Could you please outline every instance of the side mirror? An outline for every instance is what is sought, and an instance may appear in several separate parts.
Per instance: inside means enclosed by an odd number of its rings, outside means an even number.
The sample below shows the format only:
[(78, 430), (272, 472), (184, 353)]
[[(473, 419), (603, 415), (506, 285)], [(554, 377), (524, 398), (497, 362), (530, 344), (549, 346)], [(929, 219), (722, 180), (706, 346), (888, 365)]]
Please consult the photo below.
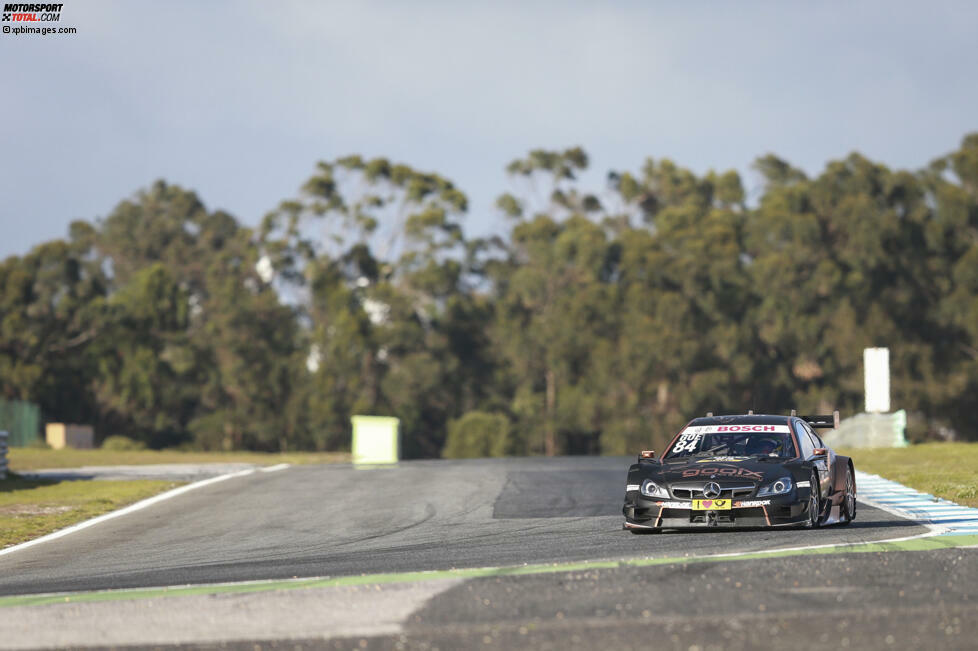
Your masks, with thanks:
[(642, 450), (639, 456), (639, 460), (655, 460), (655, 450)]
[(828, 454), (828, 449), (826, 448), (815, 448), (814, 451), (814, 455), (817, 456), (827, 456)]

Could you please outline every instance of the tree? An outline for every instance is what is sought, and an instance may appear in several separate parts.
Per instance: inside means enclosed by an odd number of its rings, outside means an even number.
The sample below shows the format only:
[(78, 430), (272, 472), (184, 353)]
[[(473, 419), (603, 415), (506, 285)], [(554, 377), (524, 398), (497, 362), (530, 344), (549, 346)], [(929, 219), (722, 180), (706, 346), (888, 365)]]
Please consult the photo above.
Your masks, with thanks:
[(439, 456), (448, 420), (461, 414), (463, 407), (474, 407), (483, 390), (473, 388), (475, 378), (486, 373), (485, 355), (471, 346), (486, 343), (476, 332), (461, 336), (457, 322), (475, 325), (470, 315), (482, 309), (471, 288), (477, 281), (481, 242), (465, 242), (460, 223), (467, 207), (467, 199), (448, 179), (380, 158), (367, 160), (355, 155), (319, 164), (315, 174), (304, 183), (299, 197), (287, 200), (264, 219), (261, 244), (283, 282), (288, 284), (310, 326), (308, 339), (313, 389), (304, 396), (312, 430), (325, 432), (324, 445), (336, 445), (346, 436), (351, 413), (393, 414), (401, 418), (408, 456)]
[(76, 223), (73, 228), (80, 236), (67, 241), (57, 240), (37, 246), (24, 257), (13, 256), (0, 263), (0, 397), (25, 400), (40, 404), (44, 418), (54, 417), (71, 422), (95, 422), (99, 416), (88, 381), (96, 361), (86, 354), (86, 348), (98, 333), (102, 303), (107, 291), (107, 280), (98, 263), (89, 257), (82, 237), (84, 228)]
[(762, 194), (749, 206), (736, 171), (696, 173), (667, 159), (647, 159), (639, 170), (608, 172), (606, 186), (590, 191), (578, 180), (590, 161), (581, 147), (533, 150), (507, 167), (513, 187), (496, 201), (512, 228), (505, 236), (467, 239), (462, 230), (468, 199), (447, 177), (380, 158), (347, 157), (320, 164), (295, 197), (284, 200), (254, 232), (223, 211), (210, 211), (195, 193), (160, 180), (123, 201), (102, 220), (72, 223), (69, 235), (0, 262), (0, 396), (39, 403), (45, 419), (94, 423), (100, 436), (123, 435), (155, 447), (178, 444), (217, 449), (343, 449), (348, 443), (351, 414), (368, 413), (400, 417), (407, 457), (627, 452), (661, 446), (692, 416), (713, 412), (861, 409), (863, 347), (890, 346), (893, 401), (928, 426), (913, 436), (978, 436), (973, 416), (978, 379), (978, 134), (969, 134), (956, 149), (919, 170), (894, 170), (854, 153), (809, 176), (771, 153), (756, 160)]
[(443, 458), (505, 457), (510, 448), (510, 420), (503, 414), (472, 411), (459, 418), (450, 422), (448, 428), (448, 435), (442, 454)]
[[(157, 446), (189, 439), (206, 448), (286, 449), (302, 443), (296, 414), (283, 408), (291, 400), (291, 387), (298, 362), (296, 313), (281, 303), (275, 290), (257, 272), (260, 251), (252, 233), (223, 211), (209, 212), (195, 194), (160, 181), (117, 206), (89, 238), (103, 265), (111, 269), (110, 285), (118, 290), (110, 302), (112, 328), (102, 338), (100, 360), (113, 360), (128, 340), (131, 347), (116, 363), (102, 363), (97, 381), (102, 408), (114, 415), (116, 421)], [(132, 317), (133, 310), (145, 315), (150, 308), (158, 310), (156, 321)], [(178, 322), (165, 321), (167, 311), (181, 315)], [(141, 409), (156, 414), (156, 422), (139, 413)], [(172, 384), (174, 395), (163, 395)]]
[[(604, 230), (587, 217), (601, 212), (600, 204), (593, 195), (579, 193), (572, 183), (576, 172), (587, 168), (587, 156), (580, 148), (560, 152), (532, 151), (526, 159), (516, 160), (507, 167), (510, 173), (550, 187), (549, 200), (532, 218), (520, 221), (513, 229), (506, 263), (494, 266), (492, 274), (498, 305), (494, 344), (507, 362), (515, 393), (511, 408), (525, 432), (542, 432), (539, 441), (523, 436), (528, 450), (536, 450), (550, 456), (573, 449), (587, 449), (596, 430), (593, 404), (583, 382), (591, 366), (591, 346), (611, 316), (608, 268), (610, 252)], [(497, 204), (527, 206), (532, 200), (504, 194)]]

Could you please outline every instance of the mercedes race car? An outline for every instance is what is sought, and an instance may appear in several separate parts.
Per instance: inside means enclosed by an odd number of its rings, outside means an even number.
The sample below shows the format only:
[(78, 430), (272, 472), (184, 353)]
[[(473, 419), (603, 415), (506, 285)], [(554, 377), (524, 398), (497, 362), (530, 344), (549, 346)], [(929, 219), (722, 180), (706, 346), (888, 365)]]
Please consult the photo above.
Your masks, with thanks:
[(838, 455), (819, 438), (814, 428), (838, 427), (838, 412), (828, 416), (796, 416), (793, 411), (790, 416), (762, 415), (732, 415), (694, 419), (676, 435), (660, 458), (652, 451), (644, 451), (628, 471), (623, 511), (625, 518), (624, 528), (636, 533), (655, 532), (665, 529), (719, 527), (763, 527), (800, 526), (814, 528), (829, 524), (849, 525), (856, 516), (856, 487), (854, 466), (850, 458)]

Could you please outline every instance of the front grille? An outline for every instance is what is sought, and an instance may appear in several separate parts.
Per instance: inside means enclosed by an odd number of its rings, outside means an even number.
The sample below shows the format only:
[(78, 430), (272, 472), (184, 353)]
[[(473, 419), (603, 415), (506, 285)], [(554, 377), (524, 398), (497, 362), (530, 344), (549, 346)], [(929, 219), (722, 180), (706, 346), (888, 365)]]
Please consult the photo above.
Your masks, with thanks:
[[(703, 493), (703, 489), (704, 483), (696, 484), (681, 484), (672, 486), (671, 491), (674, 498), (686, 500), (697, 499), (707, 499)], [(750, 497), (753, 493), (755, 489), (755, 485), (745, 485), (743, 486), (721, 486), (721, 494), (713, 499), (734, 499)]]

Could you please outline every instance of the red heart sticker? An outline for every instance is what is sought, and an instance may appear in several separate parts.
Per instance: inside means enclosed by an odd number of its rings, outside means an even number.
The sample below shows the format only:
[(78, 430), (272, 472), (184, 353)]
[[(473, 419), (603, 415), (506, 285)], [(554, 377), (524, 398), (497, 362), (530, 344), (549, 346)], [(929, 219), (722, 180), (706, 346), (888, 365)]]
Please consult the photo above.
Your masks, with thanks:
[(713, 501), (711, 500), (705, 500), (701, 502), (703, 503), (702, 504), (705, 508), (709, 508), (713, 503)]

